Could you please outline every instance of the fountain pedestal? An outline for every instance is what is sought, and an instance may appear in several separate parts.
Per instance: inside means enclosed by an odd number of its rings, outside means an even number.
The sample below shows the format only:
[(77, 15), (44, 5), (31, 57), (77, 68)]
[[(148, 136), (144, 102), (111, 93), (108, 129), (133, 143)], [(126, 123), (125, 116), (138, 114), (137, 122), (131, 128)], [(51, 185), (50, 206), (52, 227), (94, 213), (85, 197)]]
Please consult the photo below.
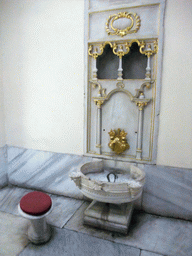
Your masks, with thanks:
[(93, 201), (85, 211), (84, 214), (84, 224), (90, 225), (99, 228), (111, 231), (119, 232), (120, 233), (127, 234), (130, 221), (132, 216), (133, 208), (133, 202), (120, 204), (105, 203), (96, 201)]

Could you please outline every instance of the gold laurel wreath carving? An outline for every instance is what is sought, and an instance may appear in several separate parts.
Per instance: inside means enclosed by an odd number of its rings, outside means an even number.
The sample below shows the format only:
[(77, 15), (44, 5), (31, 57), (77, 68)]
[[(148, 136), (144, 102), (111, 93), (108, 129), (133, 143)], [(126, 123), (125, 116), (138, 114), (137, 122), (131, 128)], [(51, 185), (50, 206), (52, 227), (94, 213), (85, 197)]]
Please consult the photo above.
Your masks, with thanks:
[[(109, 35), (117, 35), (122, 37), (128, 34), (132, 33), (136, 33), (139, 29), (141, 25), (141, 21), (139, 16), (135, 13), (121, 12), (117, 14), (110, 15), (106, 23), (106, 31), (108, 34)], [(131, 25), (125, 28), (126, 29), (121, 29), (115, 28), (113, 24), (115, 20), (117, 20), (121, 18), (126, 18), (130, 20), (131, 20)]]

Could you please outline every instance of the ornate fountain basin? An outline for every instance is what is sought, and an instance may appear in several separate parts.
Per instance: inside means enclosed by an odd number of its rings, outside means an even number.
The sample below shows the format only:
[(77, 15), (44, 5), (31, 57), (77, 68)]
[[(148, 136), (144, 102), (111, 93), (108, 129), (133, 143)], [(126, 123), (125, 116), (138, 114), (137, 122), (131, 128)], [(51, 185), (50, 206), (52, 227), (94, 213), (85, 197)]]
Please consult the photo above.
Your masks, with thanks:
[(83, 194), (87, 197), (100, 202), (119, 204), (131, 202), (135, 200), (141, 196), (145, 180), (145, 175), (144, 171), (133, 165), (129, 163), (121, 162), (117, 162), (109, 160), (103, 160), (99, 161), (91, 162), (85, 164), (76, 172), (70, 175), (71, 178), (79, 188)]

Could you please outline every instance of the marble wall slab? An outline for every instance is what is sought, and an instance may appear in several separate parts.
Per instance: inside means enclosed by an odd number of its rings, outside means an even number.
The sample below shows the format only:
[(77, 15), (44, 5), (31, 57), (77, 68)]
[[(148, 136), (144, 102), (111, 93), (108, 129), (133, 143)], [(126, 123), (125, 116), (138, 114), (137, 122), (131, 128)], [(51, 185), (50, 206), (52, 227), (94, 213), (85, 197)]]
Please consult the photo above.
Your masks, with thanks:
[(20, 187), (36, 189), (48, 192), (54, 194), (67, 196), (72, 197), (78, 199), (84, 199), (83, 195), (80, 191), (76, 186), (74, 182), (69, 178), (69, 174), (76, 171), (82, 165), (87, 162), (93, 161), (93, 158), (75, 155), (55, 153), (36, 150), (19, 148), (15, 147), (8, 147), (8, 176), (9, 182), (13, 185), (22, 186)]
[(6, 155), (6, 146), (2, 147), (0, 149), (0, 188), (1, 188), (7, 185), (8, 184), (7, 173)]
[[(21, 187), (41, 190), (49, 193), (71, 197), (77, 199), (86, 199), (81, 192), (69, 178), (69, 173), (76, 171), (86, 162), (94, 161), (94, 158), (75, 155), (55, 153), (14, 147), (7, 147), (8, 161), (8, 178), (10, 183)], [(192, 220), (192, 170), (190, 169), (173, 168), (169, 167), (152, 165), (139, 165), (140, 168), (143, 168), (146, 173), (146, 182), (143, 193), (142, 198), (136, 202), (136, 207), (149, 213), (188, 220)]]
[(188, 169), (170, 168), (172, 167), (157, 166), (145, 165), (144, 170), (146, 174), (146, 182), (144, 188), (141, 208), (146, 212), (155, 214), (165, 216), (184, 219), (188, 220), (192, 220), (192, 170)]

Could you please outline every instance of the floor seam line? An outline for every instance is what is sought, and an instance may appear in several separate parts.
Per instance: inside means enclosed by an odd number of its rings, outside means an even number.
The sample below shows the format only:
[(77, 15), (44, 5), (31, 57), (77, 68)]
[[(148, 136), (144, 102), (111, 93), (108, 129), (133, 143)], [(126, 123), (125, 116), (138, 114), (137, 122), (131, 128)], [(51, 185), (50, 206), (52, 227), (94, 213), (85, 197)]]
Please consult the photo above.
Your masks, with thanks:
[(78, 208), (77, 210), (76, 208), (76, 210), (67, 221), (61, 228), (62, 229), (64, 229), (68, 222), (72, 219), (75, 214), (82, 206), (85, 202), (85, 200)]

